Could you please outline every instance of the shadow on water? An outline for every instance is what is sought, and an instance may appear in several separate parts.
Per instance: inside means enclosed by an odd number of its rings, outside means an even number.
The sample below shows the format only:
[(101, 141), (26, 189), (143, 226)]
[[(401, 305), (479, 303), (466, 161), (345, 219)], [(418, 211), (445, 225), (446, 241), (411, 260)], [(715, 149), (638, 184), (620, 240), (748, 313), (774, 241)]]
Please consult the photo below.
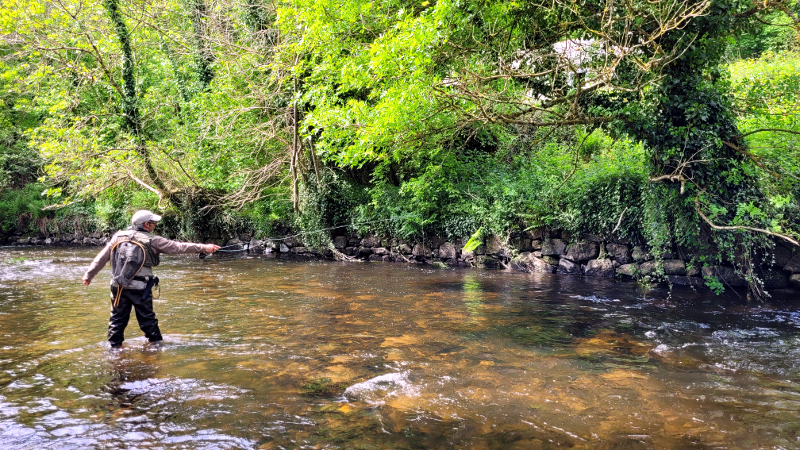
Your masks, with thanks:
[(0, 437), (8, 448), (473, 448), (796, 448), (800, 442), (800, 368), (800, 313), (795, 303), (779, 299), (756, 305), (737, 297), (721, 298), (679, 287), (642, 289), (636, 284), (586, 278), (383, 264), (356, 264), (252, 258), (166, 258), (159, 268), (163, 294), (154, 304), (166, 341), (158, 346), (147, 343), (134, 323), (129, 325), (123, 350), (112, 351), (102, 342), (109, 315), (107, 273), (87, 289), (78, 281), (95, 252), (88, 250), (0, 250)]

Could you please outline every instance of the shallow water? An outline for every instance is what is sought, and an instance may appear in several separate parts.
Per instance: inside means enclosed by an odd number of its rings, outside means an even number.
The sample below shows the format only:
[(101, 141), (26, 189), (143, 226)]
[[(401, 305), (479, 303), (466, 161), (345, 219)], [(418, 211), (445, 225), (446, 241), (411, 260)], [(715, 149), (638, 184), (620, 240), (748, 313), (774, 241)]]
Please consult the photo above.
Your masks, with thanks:
[(157, 272), (162, 281), (161, 297), (154, 304), (166, 342), (158, 347), (146, 342), (132, 317), (122, 351), (109, 350), (104, 342), (109, 312), (108, 267), (89, 288), (81, 285), (80, 278), (98, 249), (1, 249), (0, 254), (0, 441), (3, 448), (537, 448), (798, 448), (800, 437), (800, 308), (790, 300), (751, 305), (736, 296), (723, 298), (678, 287), (645, 290), (633, 283), (587, 278), (464, 269), (443, 269), (387, 263), (349, 263), (252, 258), (166, 256)]

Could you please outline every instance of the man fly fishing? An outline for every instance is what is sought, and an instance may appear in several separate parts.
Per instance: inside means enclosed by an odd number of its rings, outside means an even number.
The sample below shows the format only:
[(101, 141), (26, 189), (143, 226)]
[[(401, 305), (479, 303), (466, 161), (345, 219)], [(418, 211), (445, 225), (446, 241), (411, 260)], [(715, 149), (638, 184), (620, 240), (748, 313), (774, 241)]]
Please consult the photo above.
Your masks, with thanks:
[(87, 287), (110, 259), (112, 265), (111, 298), (112, 307), (108, 331), (108, 340), (112, 348), (119, 348), (124, 340), (124, 331), (129, 321), (131, 309), (133, 306), (140, 328), (151, 343), (163, 340), (153, 308), (152, 288), (158, 284), (158, 278), (153, 275), (152, 267), (159, 265), (161, 253), (171, 254), (194, 253), (198, 252), (213, 253), (220, 249), (219, 245), (211, 244), (187, 243), (174, 241), (151, 234), (162, 217), (147, 210), (139, 210), (132, 216), (130, 228), (116, 233), (94, 259), (83, 277), (83, 282)]

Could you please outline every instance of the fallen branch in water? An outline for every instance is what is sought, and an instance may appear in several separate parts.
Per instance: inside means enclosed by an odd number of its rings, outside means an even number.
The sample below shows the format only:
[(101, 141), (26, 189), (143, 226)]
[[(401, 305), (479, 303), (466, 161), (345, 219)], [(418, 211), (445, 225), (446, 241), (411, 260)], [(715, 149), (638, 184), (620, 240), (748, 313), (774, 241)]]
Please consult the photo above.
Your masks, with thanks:
[(333, 244), (329, 244), (329, 248), (333, 253), (335, 259), (338, 260), (352, 262), (361, 262), (361, 260), (346, 255), (337, 249), (335, 247)]

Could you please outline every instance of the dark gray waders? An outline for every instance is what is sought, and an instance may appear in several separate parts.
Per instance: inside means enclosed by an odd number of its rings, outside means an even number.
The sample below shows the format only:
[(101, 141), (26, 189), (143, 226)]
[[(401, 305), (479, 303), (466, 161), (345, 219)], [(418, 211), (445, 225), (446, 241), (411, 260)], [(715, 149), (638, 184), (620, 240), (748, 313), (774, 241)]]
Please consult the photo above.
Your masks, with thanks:
[(108, 332), (108, 341), (112, 347), (120, 347), (124, 339), (124, 331), (129, 321), (131, 311), (133, 307), (140, 328), (151, 343), (163, 340), (153, 308), (152, 286), (159, 284), (157, 277), (151, 277), (149, 280), (142, 278), (137, 281), (147, 282), (146, 289), (124, 289), (117, 286), (111, 286), (111, 302), (112, 306)]

